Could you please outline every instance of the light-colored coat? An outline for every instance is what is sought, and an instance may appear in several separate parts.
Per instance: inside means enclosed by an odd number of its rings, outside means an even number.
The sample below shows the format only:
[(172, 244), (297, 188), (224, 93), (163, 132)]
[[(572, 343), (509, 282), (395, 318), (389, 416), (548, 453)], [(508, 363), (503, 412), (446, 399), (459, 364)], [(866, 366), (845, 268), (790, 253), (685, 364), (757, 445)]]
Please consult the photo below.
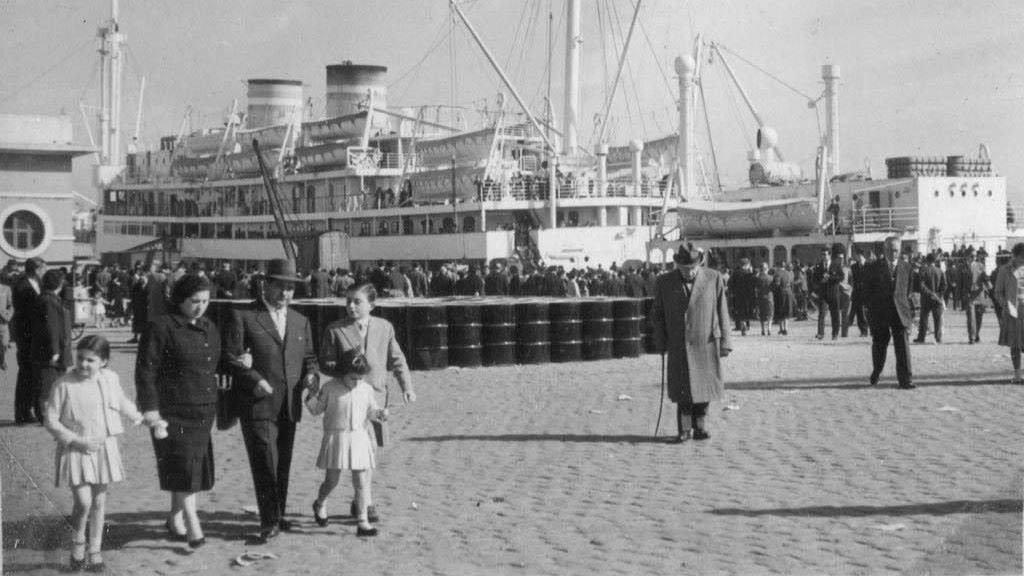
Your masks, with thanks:
[[(98, 386), (93, 386), (73, 371), (62, 376), (55, 382), (44, 408), (44, 422), (46, 427), (60, 444), (67, 445), (75, 440), (88, 437), (98, 437), (102, 438), (122, 434), (124, 430), (121, 415), (125, 416), (137, 424), (141, 422), (142, 416), (132, 401), (127, 398), (120, 385), (118, 375), (112, 371), (103, 368), (97, 376)], [(90, 399), (98, 393), (101, 393), (102, 405), (106, 415), (100, 418), (83, 413), (92, 405)]]
[[(396, 339), (394, 329), (391, 323), (384, 319), (372, 316), (368, 320), (364, 353), (371, 370), (362, 378), (378, 392), (385, 393), (389, 373), (395, 376), (403, 393), (411, 389), (411, 377), (405, 357)], [(345, 353), (357, 347), (362, 348), (363, 344), (356, 321), (351, 318), (346, 318), (332, 323), (326, 328), (321, 343), (319, 354), (319, 365), (324, 373), (332, 377), (339, 378), (346, 374), (342, 371), (332, 371), (325, 368), (327, 361), (339, 361)]]
[(710, 402), (721, 398), (724, 391), (724, 381), (721, 363), (721, 353), (732, 349), (729, 331), (731, 325), (728, 312), (724, 280), (717, 271), (700, 267), (693, 282), (689, 303), (684, 314), (683, 307), (683, 280), (681, 274), (674, 270), (660, 275), (656, 281), (655, 297), (651, 314), (655, 347), (659, 352), (667, 352), (667, 387), (670, 399), (674, 402), (686, 401), (696, 403)]

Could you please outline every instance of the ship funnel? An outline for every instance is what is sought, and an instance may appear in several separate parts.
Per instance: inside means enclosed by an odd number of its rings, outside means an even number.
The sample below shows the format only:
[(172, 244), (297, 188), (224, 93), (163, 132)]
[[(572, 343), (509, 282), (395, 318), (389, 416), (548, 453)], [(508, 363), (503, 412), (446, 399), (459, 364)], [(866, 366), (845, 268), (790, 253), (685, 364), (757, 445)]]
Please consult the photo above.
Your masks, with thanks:
[(384, 80), (387, 72), (387, 67), (374, 65), (358, 65), (347, 61), (340, 64), (326, 66), (326, 112), (327, 118), (354, 114), (366, 109), (371, 103), (375, 109), (387, 108), (387, 88)]
[(276, 79), (248, 79), (246, 127), (250, 129), (286, 124), (293, 122), (301, 122), (303, 118), (303, 90), (301, 81)]

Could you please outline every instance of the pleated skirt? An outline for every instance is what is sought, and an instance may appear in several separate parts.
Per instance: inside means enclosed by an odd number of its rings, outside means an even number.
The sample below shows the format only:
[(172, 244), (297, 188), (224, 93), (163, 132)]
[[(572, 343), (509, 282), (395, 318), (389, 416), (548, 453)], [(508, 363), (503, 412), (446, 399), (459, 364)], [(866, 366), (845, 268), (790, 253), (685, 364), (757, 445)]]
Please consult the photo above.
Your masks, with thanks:
[(316, 464), (319, 469), (361, 470), (375, 468), (376, 466), (374, 447), (375, 442), (367, 429), (353, 431), (341, 430), (325, 430)]
[(71, 487), (87, 484), (107, 484), (123, 481), (125, 477), (125, 469), (116, 436), (111, 436), (106, 438), (101, 448), (95, 452), (90, 453), (65, 447), (58, 448), (56, 455), (56, 486), (67, 486)]

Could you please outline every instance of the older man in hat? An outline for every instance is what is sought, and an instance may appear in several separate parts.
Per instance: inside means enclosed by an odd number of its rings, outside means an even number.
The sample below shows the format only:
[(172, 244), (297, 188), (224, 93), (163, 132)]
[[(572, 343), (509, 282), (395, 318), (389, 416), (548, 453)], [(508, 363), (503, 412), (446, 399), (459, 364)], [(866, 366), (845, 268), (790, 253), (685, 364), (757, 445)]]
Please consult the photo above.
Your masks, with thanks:
[(236, 367), (233, 389), (233, 404), (238, 412), (255, 488), (261, 523), (260, 537), (266, 541), (291, 528), (291, 523), (284, 519), (296, 425), (302, 414), (301, 396), (304, 389), (313, 384), (317, 376), (316, 357), (311, 328), (307, 318), (289, 307), (297, 283), (301, 281), (293, 262), (286, 260), (270, 260), (266, 276), (255, 291), (256, 301), (247, 307), (233, 310), (227, 327), (225, 339), (227, 352), (236, 358), (251, 355), (251, 368)]
[(701, 255), (697, 250), (683, 247), (674, 256), (676, 268), (657, 277), (654, 302), (651, 314), (655, 347), (661, 354), (667, 354), (667, 387), (670, 400), (677, 404), (677, 418), (678, 434), (668, 442), (680, 443), (689, 439), (704, 440), (710, 437), (706, 424), (707, 410), (710, 402), (721, 398), (725, 390), (720, 359), (731, 352), (730, 327), (724, 281), (718, 271), (700, 265)]

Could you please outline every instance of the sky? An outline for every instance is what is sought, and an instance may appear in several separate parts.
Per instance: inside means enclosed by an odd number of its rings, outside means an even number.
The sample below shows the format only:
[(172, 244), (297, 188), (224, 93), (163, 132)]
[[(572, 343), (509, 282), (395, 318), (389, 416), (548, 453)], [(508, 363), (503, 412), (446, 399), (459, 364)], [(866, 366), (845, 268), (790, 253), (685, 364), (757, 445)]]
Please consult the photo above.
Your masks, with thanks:
[[(623, 76), (609, 115), (609, 140), (612, 145), (667, 135), (676, 130), (674, 58), (692, 52), (696, 34), (729, 48), (727, 56), (758, 111), (779, 134), (785, 156), (811, 171), (819, 136), (818, 119), (805, 98), (750, 65), (748, 61), (813, 99), (822, 94), (821, 64), (840, 65), (840, 172), (870, 167), (876, 177), (884, 177), (885, 157), (912, 155), (975, 155), (981, 142), (988, 145), (996, 171), (1007, 177), (1011, 198), (1024, 203), (1024, 14), (1024, 3), (1017, 0), (644, 0)], [(154, 148), (160, 136), (177, 134), (187, 106), (192, 106), (192, 127), (219, 126), (235, 97), (244, 105), (246, 78), (282, 78), (303, 81), (315, 115), (323, 114), (326, 65), (347, 61), (388, 66), (388, 106), (455, 106), (467, 112), (494, 104), (501, 84), (462, 24), (454, 22), (448, 0), (120, 0), (121, 26), (128, 39), (122, 122), (126, 140), (134, 133), (141, 77), (146, 76), (140, 139)], [(95, 107), (99, 101), (96, 28), (109, 16), (110, 0), (1, 0), (0, 113), (70, 114), (79, 142), (89, 142), (78, 102), (84, 102), (95, 133)], [(460, 0), (461, 6), (538, 117), (546, 115), (549, 11), (554, 29), (551, 88), (556, 118), (562, 117), (564, 0)], [(635, 0), (583, 0), (580, 143), (593, 148), (596, 116), (603, 108)], [(710, 128), (698, 121), (702, 158), (710, 170), (711, 141), (726, 185), (742, 185), (747, 173), (747, 151), (753, 144), (755, 125), (719, 61), (703, 62), (703, 81)], [(88, 176), (79, 176), (75, 183), (86, 191)]]

